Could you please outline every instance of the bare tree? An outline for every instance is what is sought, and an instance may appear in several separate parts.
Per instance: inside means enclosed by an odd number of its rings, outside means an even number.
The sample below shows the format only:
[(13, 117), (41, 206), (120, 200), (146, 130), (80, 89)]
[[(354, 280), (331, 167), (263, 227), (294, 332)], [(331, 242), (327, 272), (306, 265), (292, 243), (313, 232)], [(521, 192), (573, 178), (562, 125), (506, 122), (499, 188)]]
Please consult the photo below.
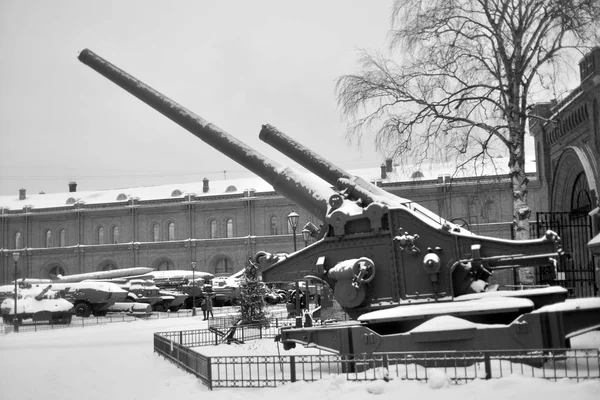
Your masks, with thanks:
[[(360, 140), (368, 132), (374, 132), (378, 149), (393, 149), (393, 158), (416, 156), (429, 159), (440, 146), (445, 149), (446, 157), (455, 156), (458, 169), (469, 163), (478, 165), (507, 152), (513, 195), (513, 232), (516, 239), (529, 239), (529, 218), (531, 211), (527, 203), (527, 179), (524, 168), (525, 160), (524, 145), (527, 122), (533, 101), (550, 85), (569, 57), (587, 52), (590, 45), (597, 44), (600, 16), (600, 0), (396, 0), (393, 7), (389, 55), (362, 53), (359, 73), (339, 77), (336, 89), (343, 114), (349, 118), (349, 137)], [(521, 282), (532, 282), (532, 273), (529, 269), (521, 278)]]

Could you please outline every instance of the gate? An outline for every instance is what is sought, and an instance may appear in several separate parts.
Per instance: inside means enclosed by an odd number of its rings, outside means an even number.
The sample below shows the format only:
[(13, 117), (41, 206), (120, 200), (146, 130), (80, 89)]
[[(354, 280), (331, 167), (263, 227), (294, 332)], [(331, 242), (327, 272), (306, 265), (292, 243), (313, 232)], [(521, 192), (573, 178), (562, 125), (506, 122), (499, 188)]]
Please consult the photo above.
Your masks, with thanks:
[(536, 237), (542, 237), (547, 230), (552, 230), (560, 236), (565, 254), (560, 257), (558, 266), (555, 271), (549, 267), (539, 269), (536, 277), (539, 284), (559, 285), (568, 289), (570, 297), (595, 297), (599, 289), (595, 280), (594, 257), (586, 245), (592, 238), (592, 221), (587, 212), (571, 211), (573, 212), (538, 212), (536, 216), (536, 223), (532, 233)]

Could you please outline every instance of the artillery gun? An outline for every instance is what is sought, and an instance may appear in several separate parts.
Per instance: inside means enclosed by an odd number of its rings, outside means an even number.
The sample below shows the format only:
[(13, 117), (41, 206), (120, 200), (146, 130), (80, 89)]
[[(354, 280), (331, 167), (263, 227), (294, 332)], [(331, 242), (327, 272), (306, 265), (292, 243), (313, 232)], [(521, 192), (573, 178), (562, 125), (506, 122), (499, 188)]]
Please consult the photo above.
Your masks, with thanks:
[(285, 257), (277, 257), (260, 251), (253, 260), (262, 266), (263, 282), (280, 282), (311, 278), (332, 289), (334, 299), (354, 321), (282, 329), (280, 339), (288, 349), (298, 343), (345, 354), (385, 351), (562, 348), (569, 347), (569, 337), (600, 327), (600, 299), (567, 300), (567, 290), (558, 287), (501, 292), (487, 282), (495, 269), (554, 264), (562, 251), (560, 237), (550, 230), (543, 238), (523, 241), (506, 240), (476, 235), (438, 216), (417, 204), (394, 195), (333, 165), (292, 140), (272, 126), (264, 125), (259, 136), (282, 151), (321, 179), (316, 179), (276, 163), (87, 49), (79, 53), (79, 60), (172, 120), (205, 142), (270, 183), (276, 191), (317, 217), (323, 222), (316, 242)]

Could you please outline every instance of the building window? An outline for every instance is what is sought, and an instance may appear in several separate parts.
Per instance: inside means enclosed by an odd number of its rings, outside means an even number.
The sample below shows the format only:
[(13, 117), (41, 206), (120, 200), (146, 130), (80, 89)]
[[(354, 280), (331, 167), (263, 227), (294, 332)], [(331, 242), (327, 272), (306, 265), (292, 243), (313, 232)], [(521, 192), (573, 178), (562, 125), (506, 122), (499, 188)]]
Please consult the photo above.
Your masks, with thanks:
[(210, 223), (210, 238), (213, 239), (217, 237), (217, 224), (216, 220), (212, 220)]
[(45, 233), (45, 246), (46, 248), (50, 248), (52, 246), (51, 239), (51, 231), (49, 230), (48, 229)]
[(22, 244), (22, 236), (21, 232), (16, 232), (14, 238), (14, 247), (15, 249), (19, 249), (23, 247)]
[(109, 271), (118, 269), (118, 267), (113, 263), (112, 262), (108, 262), (102, 267), (102, 271)]
[(59, 247), (64, 247), (66, 244), (66, 233), (65, 229), (60, 229), (59, 232)]
[(48, 277), (48, 278), (52, 279), (56, 279), (58, 276), (62, 276), (65, 275), (65, 271), (62, 267), (58, 266), (55, 266), (49, 270)]
[(226, 224), (226, 237), (228, 238), (232, 238), (233, 236), (233, 219), (229, 218), (231, 219), (227, 219)]
[(105, 244), (105, 234), (104, 227), (100, 226), (98, 229), (97, 242), (97, 244), (101, 245)]
[(173, 269), (173, 263), (172, 263), (167, 260), (162, 260), (158, 265), (157, 270), (162, 271), (169, 270)]
[(277, 235), (278, 233), (278, 223), (277, 218), (276, 216), (272, 216), (270, 220), (270, 234), (273, 235)]
[(218, 274), (229, 274), (233, 273), (233, 266), (231, 262), (226, 258), (222, 258), (216, 263), (215, 268), (215, 273)]
[(118, 226), (114, 226), (112, 230), (113, 245), (114, 244), (116, 244), (120, 242), (120, 230)]
[(175, 240), (175, 226), (174, 222), (170, 222), (168, 225), (168, 240), (171, 241)]
[(152, 240), (153, 242), (157, 242), (159, 241), (160, 229), (159, 224), (155, 223), (152, 228)]

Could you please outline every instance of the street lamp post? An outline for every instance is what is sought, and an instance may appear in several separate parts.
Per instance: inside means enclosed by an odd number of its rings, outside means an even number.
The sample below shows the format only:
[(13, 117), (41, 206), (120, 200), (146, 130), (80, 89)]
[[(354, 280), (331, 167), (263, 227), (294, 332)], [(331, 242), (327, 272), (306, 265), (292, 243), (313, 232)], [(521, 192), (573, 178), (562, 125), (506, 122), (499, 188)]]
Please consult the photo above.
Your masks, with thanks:
[(20, 256), (20, 252), (15, 252), (11, 255), (13, 256), (14, 264), (14, 298), (13, 319), (14, 331), (18, 333), (18, 325), (17, 310), (18, 288), (17, 269), (18, 271), (18, 261)]
[(192, 306), (193, 304), (192, 311), (192, 316), (196, 316), (196, 312), (195, 295), (196, 286), (195, 277), (196, 262), (192, 260), (191, 264), (192, 274)]
[(287, 217), (289, 223), (292, 229), (293, 233), (294, 248), (294, 252), (297, 251), (296, 236), (296, 231), (298, 224), (299, 219), (299, 215), (296, 212), (292, 211)]
[(305, 227), (304, 228), (301, 232), (302, 232), (303, 239), (305, 243), (305, 247), (307, 246), (311, 236), (311, 232)]

